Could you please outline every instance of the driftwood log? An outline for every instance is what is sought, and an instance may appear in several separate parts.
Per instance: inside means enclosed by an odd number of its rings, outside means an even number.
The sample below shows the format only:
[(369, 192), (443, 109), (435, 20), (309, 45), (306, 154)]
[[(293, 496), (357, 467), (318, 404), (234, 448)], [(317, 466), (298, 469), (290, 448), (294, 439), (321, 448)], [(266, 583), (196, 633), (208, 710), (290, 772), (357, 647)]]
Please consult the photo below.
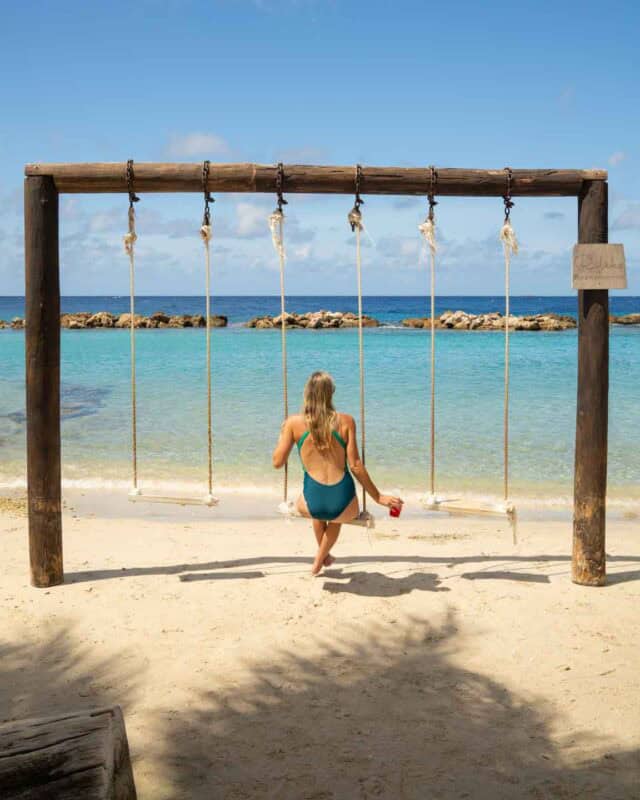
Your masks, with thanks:
[(136, 794), (123, 716), (119, 706), (71, 713), (50, 717), (15, 721), (0, 725), (0, 795), (3, 800), (112, 800), (136, 800)]

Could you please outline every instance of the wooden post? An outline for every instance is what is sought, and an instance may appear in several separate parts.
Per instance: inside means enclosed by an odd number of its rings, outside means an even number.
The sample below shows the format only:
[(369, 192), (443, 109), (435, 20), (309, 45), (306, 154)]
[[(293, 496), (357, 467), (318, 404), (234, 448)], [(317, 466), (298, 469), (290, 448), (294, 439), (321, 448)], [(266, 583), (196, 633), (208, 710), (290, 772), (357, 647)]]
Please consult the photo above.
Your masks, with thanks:
[[(608, 427), (609, 338), (609, 298), (606, 290), (578, 290), (578, 363), (577, 416), (575, 450), (573, 548), (572, 561), (572, 578), (575, 583), (592, 586), (604, 585), (606, 579), (605, 546)], [(587, 181), (578, 202), (579, 230), (579, 243), (606, 243), (608, 239), (608, 198), (606, 181)]]
[(25, 222), (26, 328), (25, 332), (26, 360), (27, 477), (28, 485), (29, 547), (32, 585), (41, 588), (63, 583), (61, 499), (60, 392), (60, 313), (58, 219), (58, 193), (51, 176), (25, 178)]

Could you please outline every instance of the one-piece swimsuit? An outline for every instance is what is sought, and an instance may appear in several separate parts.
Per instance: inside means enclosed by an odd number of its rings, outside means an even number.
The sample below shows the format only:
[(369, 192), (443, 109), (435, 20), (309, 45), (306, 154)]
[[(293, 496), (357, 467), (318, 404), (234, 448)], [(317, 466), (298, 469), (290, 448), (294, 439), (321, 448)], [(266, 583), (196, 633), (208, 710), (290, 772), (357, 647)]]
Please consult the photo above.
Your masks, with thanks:
[(345, 451), (345, 463), (343, 477), (335, 484), (324, 484), (311, 477), (302, 461), (301, 448), (310, 433), (307, 429), (297, 442), (298, 451), (304, 472), (303, 487), (303, 494), (310, 514), (312, 518), (324, 521), (332, 521), (339, 517), (349, 505), (357, 494), (354, 481), (347, 464), (346, 453), (347, 444), (338, 432), (333, 429), (332, 434)]

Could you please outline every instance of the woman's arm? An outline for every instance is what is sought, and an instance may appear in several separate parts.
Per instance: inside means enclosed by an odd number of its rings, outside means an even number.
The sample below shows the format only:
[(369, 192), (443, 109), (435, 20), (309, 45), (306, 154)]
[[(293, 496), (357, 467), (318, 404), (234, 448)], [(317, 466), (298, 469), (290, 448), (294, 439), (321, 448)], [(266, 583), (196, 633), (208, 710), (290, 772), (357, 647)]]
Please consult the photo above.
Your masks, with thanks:
[(348, 434), (347, 445), (347, 457), (350, 469), (356, 478), (375, 502), (388, 507), (401, 507), (403, 504), (402, 498), (381, 494), (360, 458), (357, 443), (357, 436), (355, 420), (348, 415), (344, 415), (347, 421)]
[(279, 439), (272, 456), (272, 461), (274, 468), (278, 469), (282, 468), (287, 461), (292, 448), (295, 443), (291, 421), (291, 418), (287, 418), (282, 424)]

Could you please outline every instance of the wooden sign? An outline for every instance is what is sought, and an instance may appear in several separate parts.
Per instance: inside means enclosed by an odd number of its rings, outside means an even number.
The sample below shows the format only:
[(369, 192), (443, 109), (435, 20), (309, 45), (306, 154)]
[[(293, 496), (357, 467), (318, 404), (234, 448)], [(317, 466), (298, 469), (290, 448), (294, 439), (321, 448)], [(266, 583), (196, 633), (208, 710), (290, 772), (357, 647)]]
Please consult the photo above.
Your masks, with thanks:
[(573, 262), (572, 283), (573, 289), (626, 289), (627, 285), (624, 249), (623, 244), (575, 244), (573, 251)]

